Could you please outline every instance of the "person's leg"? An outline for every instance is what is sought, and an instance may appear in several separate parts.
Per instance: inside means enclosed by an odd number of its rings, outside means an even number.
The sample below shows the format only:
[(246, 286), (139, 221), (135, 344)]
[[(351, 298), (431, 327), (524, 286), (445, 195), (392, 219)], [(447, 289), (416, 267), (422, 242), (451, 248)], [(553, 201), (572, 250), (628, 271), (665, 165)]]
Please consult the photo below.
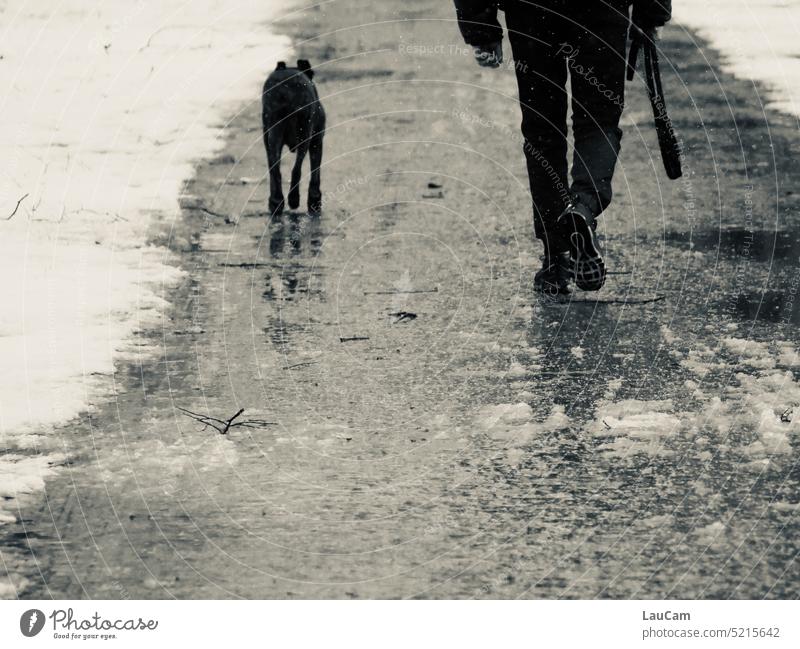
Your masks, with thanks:
[(512, 50), (519, 91), (522, 119), (523, 148), (526, 159), (533, 205), (535, 235), (544, 241), (546, 252), (563, 248), (563, 244), (554, 238), (556, 220), (569, 200), (569, 189), (567, 177), (567, 130), (566, 53), (562, 45), (563, 21), (558, 12), (523, 1), (509, 0), (504, 5), (508, 35)]
[(571, 73), (574, 149), (571, 192), (596, 217), (608, 206), (612, 197), (612, 179), (620, 148), (622, 133), (619, 124), (624, 102), (625, 68), (625, 52), (628, 24), (627, 4), (618, 0), (588, 4), (575, 13), (576, 23), (572, 27), (575, 50), (567, 62)]

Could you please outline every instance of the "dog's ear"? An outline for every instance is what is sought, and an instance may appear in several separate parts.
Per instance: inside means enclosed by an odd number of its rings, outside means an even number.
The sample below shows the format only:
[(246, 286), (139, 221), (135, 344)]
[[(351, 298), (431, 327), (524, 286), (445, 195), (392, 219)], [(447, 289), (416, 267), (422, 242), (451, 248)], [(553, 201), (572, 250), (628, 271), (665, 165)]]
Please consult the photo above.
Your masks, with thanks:
[(286, 69), (286, 63), (283, 61), (278, 61), (277, 63), (276, 70), (281, 70)]
[(299, 59), (297, 62), (297, 68), (301, 71), (305, 73), (309, 78), (309, 79), (313, 79), (314, 75), (314, 71), (312, 70), (311, 65), (309, 61), (305, 59)]

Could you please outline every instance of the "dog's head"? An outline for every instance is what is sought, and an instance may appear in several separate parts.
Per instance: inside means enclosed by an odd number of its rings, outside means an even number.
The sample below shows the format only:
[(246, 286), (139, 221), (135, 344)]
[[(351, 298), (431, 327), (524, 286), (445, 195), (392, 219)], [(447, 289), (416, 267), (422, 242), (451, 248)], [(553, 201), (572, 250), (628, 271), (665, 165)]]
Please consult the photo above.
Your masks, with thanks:
[[(305, 74), (308, 78), (313, 80), (314, 72), (309, 61), (305, 59), (298, 59), (297, 64), (297, 69)], [(276, 66), (276, 70), (283, 70), (287, 69), (286, 63), (283, 61), (279, 61)]]

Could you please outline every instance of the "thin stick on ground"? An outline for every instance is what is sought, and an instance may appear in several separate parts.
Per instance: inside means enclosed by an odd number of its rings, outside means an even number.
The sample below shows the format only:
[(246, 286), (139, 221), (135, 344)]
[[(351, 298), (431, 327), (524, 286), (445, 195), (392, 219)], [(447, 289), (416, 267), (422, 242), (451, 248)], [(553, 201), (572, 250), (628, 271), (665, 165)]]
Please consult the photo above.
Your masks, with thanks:
[(664, 294), (646, 298), (628, 297), (607, 297), (587, 298), (583, 297), (579, 298), (567, 297), (547, 298), (542, 298), (541, 302), (563, 305), (590, 304), (594, 305), (601, 304), (617, 304), (634, 306), (635, 305), (643, 305), (658, 302), (663, 300), (667, 297)]
[(364, 291), (363, 294), (366, 295), (392, 295), (413, 294), (434, 293), (438, 293), (438, 287), (431, 289), (405, 290), (394, 290), (372, 291)]
[(9, 220), (14, 217), (18, 210), (21, 204), (29, 195), (29, 193), (26, 193), (18, 200), (14, 209), (10, 214), (1, 220)]
[(177, 407), (183, 414), (199, 422), (204, 426), (203, 430), (209, 427), (213, 428), (223, 435), (226, 435), (232, 428), (239, 427), (255, 429), (278, 424), (271, 422), (259, 419), (234, 421), (238, 418), (246, 411), (243, 407), (231, 417), (225, 420), (210, 416), (194, 412), (184, 408)]

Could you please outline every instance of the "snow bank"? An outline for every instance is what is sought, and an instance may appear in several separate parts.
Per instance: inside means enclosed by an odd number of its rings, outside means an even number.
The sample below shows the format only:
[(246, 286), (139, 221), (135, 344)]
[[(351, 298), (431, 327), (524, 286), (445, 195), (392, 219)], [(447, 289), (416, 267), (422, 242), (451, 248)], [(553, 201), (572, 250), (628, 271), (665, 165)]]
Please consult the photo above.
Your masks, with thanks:
[(800, 63), (798, 41), (800, 34), (800, 14), (795, 3), (778, 0), (685, 0), (673, 3), (675, 22), (695, 30), (723, 54), (726, 70), (742, 78), (759, 80), (767, 84), (770, 93), (767, 99), (772, 107), (800, 116)]
[[(69, 0), (43, 5), (22, 0), (10, 0), (0, 5), (3, 47), (0, 68), (3, 165), (0, 174), (0, 355), (0, 443), (6, 453), (0, 456), (0, 490), (6, 498), (40, 489), (57, 456), (48, 456), (48, 428), (65, 422), (86, 408), (93, 396), (109, 387), (107, 378), (121, 354), (140, 354), (148, 351), (126, 342), (136, 330), (160, 325), (164, 305), (163, 288), (180, 278), (165, 249), (148, 244), (148, 232), (156, 220), (165, 228), (178, 214), (178, 197), (183, 181), (192, 174), (193, 161), (220, 148), (222, 122), (244, 98), (259, 101), (260, 85), (277, 58), (286, 58), (286, 40), (270, 34), (266, 25), (276, 4), (247, 0), (111, 0), (100, 4)], [(8, 500), (0, 523), (13, 521), (13, 500)]]

